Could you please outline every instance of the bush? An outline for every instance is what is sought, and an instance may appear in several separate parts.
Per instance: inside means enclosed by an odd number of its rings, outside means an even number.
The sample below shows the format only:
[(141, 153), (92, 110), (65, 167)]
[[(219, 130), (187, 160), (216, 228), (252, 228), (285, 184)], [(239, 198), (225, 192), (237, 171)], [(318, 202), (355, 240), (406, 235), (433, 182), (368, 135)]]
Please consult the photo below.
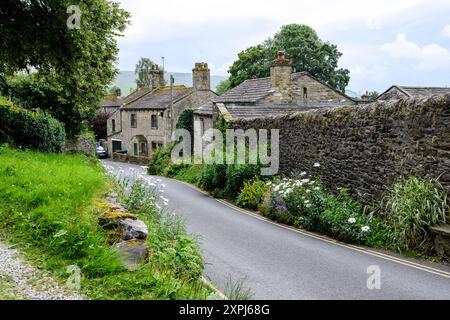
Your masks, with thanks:
[(320, 183), (307, 178), (301, 179), (284, 179), (276, 183), (268, 182), (269, 189), (264, 199), (264, 214), (273, 219), (312, 231), (323, 233), (343, 241), (363, 244), (380, 245), (384, 244), (386, 237), (385, 225), (382, 221), (371, 214), (367, 214), (365, 208), (351, 198), (345, 190), (341, 190), (340, 194), (336, 196), (326, 191)]
[(258, 179), (258, 178), (251, 182), (249, 181), (244, 181), (243, 187), (236, 201), (237, 205), (244, 208), (254, 209), (258, 209), (258, 205), (263, 201), (265, 193), (269, 189), (265, 182)]
[(449, 207), (447, 201), (447, 194), (443, 187), (436, 181), (430, 179), (421, 181), (415, 177), (412, 177), (395, 184), (391, 192), (385, 199), (385, 207), (392, 230), (390, 237), (392, 244), (401, 250), (408, 250), (419, 249), (427, 251), (431, 247), (430, 239), (428, 235), (429, 228), (437, 225), (446, 223)]
[(151, 175), (164, 175), (166, 168), (171, 162), (171, 153), (175, 145), (176, 144), (172, 144), (165, 147), (158, 148), (153, 154), (149, 161), (148, 166), (148, 174)]
[(208, 191), (217, 193), (218, 195), (222, 194), (225, 187), (227, 171), (227, 166), (222, 164), (209, 164), (204, 166), (204, 168), (200, 182), (200, 187)]
[(50, 116), (48, 116), (41, 112), (34, 112), (14, 106), (13, 104), (3, 98), (0, 98), (0, 143), (10, 143), (18, 147), (31, 149), (39, 151), (54, 152), (61, 152), (65, 144), (65, 131), (63, 125), (58, 121)]
[(260, 172), (259, 170), (259, 166), (250, 164), (243, 164), (239, 165), (228, 165), (226, 169), (226, 173), (225, 188), (223, 194), (226, 197), (230, 199), (235, 200), (243, 186), (245, 181), (252, 180), (255, 176), (259, 176)]
[(175, 276), (185, 279), (192, 280), (197, 280), (201, 277), (204, 266), (204, 262), (197, 244), (195, 240), (188, 235), (183, 220), (179, 217), (163, 212), (159, 209), (157, 204), (158, 192), (153, 181), (147, 185), (138, 180), (131, 188), (131, 192), (126, 201), (128, 208), (143, 216), (149, 228), (150, 233), (147, 240), (154, 260), (159, 263), (163, 269), (172, 271)]

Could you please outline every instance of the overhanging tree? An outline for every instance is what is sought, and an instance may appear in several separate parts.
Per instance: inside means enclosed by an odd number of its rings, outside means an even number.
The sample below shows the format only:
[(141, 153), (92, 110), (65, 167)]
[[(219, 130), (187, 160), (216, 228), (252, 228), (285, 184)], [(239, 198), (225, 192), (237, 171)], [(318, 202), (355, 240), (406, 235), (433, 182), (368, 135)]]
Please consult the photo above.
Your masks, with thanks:
[(149, 87), (151, 86), (150, 71), (154, 63), (153, 63), (151, 59), (142, 57), (138, 62), (135, 67), (136, 83), (138, 88)]
[(238, 54), (238, 58), (229, 69), (231, 87), (235, 87), (247, 79), (266, 77), (270, 75), (270, 67), (271, 61), (275, 58), (278, 51), (285, 50), (288, 56), (291, 60), (296, 71), (306, 71), (322, 81), (337, 89), (344, 91), (350, 80), (350, 72), (346, 69), (338, 68), (338, 62), (343, 53), (338, 51), (337, 46), (321, 40), (313, 29), (309, 26), (296, 24), (290, 24), (282, 27), (280, 31), (275, 34), (273, 38), (269, 38), (261, 44), (250, 47)]
[[(114, 66), (118, 52), (116, 39), (124, 30), (129, 20), (129, 13), (121, 9), (118, 3), (106, 0), (85, 0), (78, 3), (81, 14), (79, 28), (71, 27), (70, 17), (74, 12), (67, 10), (73, 3), (68, 0), (1, 0), (0, 5), (0, 78), (6, 79), (6, 75), (13, 75), (20, 71), (33, 74), (36, 78), (31, 80), (48, 86), (58, 99), (50, 99), (61, 101), (61, 105), (53, 105), (49, 112), (62, 114), (73, 114), (70, 120), (61, 119), (65, 124), (68, 136), (75, 136), (81, 129), (81, 122), (95, 116), (101, 98), (105, 92), (105, 88), (112, 82), (118, 71)], [(3, 81), (2, 90), (10, 93), (11, 89), (7, 82)], [(32, 107), (46, 109), (44, 105), (35, 105)]]

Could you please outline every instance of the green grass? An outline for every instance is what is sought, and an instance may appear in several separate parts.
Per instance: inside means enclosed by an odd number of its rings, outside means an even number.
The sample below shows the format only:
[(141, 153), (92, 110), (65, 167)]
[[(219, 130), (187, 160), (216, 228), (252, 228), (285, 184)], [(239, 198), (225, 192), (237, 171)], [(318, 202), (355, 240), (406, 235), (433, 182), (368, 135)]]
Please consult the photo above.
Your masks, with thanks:
[[(115, 250), (111, 249), (107, 235), (98, 225), (98, 200), (103, 198), (111, 189), (112, 183), (106, 175), (97, 160), (78, 155), (68, 155), (16, 150), (5, 146), (0, 146), (0, 229), (4, 238), (11, 242), (18, 243), (29, 259), (58, 277), (63, 283), (67, 276), (66, 271), (67, 266), (77, 265), (82, 271), (81, 291), (89, 298), (100, 299), (206, 299), (211, 292), (196, 278), (185, 279), (178, 273), (178, 269), (171, 268), (169, 263), (150, 257), (147, 263), (136, 271), (130, 272), (124, 269)], [(157, 220), (148, 226), (152, 234), (163, 228)], [(155, 246), (166, 240), (162, 235), (157, 243), (155, 239), (148, 240), (150, 245)], [(182, 250), (186, 247), (180, 245), (173, 250)], [(144, 221), (149, 222), (148, 217), (143, 216)]]

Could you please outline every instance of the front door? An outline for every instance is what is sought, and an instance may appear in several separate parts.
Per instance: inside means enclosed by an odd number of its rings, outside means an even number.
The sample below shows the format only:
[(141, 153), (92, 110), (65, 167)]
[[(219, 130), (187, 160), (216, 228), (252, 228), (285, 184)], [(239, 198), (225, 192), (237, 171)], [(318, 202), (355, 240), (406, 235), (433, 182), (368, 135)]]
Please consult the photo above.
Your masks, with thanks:
[(147, 156), (147, 144), (146, 142), (142, 142), (141, 145), (141, 156)]
[(134, 156), (138, 156), (138, 143), (134, 143)]

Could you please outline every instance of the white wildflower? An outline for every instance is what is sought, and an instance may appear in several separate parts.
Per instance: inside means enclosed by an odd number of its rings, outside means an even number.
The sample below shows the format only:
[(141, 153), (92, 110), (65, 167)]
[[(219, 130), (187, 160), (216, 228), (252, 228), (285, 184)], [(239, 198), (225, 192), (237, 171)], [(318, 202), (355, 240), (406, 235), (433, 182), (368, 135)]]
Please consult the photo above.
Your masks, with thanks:
[(304, 206), (307, 208), (310, 208), (311, 206), (312, 205), (308, 203)]
[(356, 223), (356, 219), (352, 217), (348, 219), (348, 223), (352, 224)]
[(300, 176), (304, 176), (308, 173), (306, 172), (302, 172), (301, 171)]
[(363, 226), (361, 229), (362, 232), (369, 232), (370, 231), (370, 227), (368, 226)]
[(316, 168), (320, 167), (320, 163), (316, 162), (316, 164), (315, 162), (313, 166)]
[(302, 183), (305, 184), (310, 182), (310, 179), (305, 179), (301, 180)]

